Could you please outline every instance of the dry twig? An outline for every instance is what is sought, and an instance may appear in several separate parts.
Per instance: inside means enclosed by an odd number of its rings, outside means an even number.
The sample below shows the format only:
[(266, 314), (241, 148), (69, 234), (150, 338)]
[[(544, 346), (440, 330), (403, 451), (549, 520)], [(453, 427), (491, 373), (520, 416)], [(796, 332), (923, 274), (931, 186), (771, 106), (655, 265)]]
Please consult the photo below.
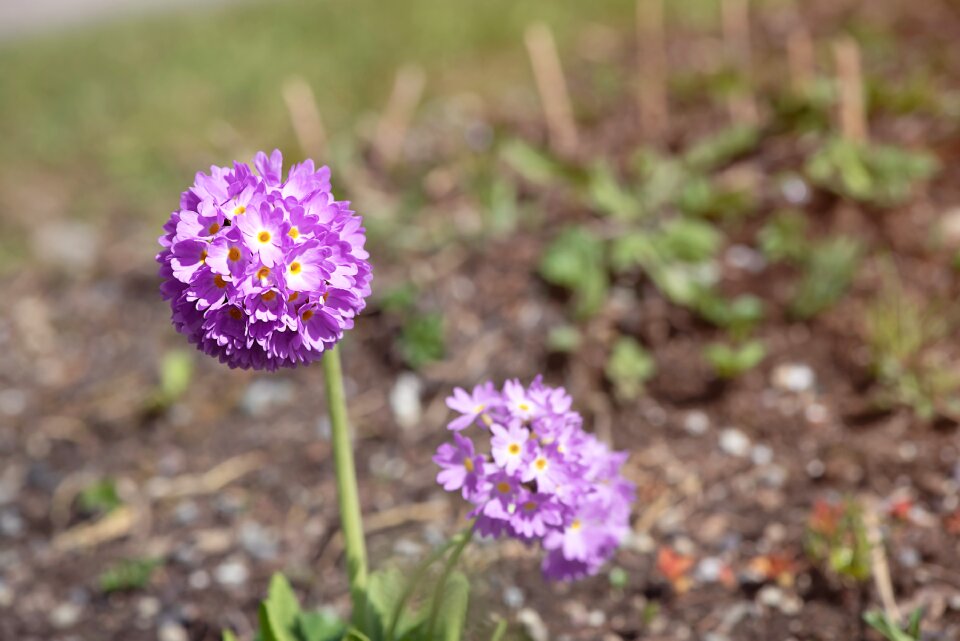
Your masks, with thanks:
[(567, 87), (553, 34), (545, 24), (537, 23), (528, 27), (525, 34), (525, 40), (547, 124), (551, 146), (555, 152), (562, 154), (573, 154), (578, 146), (578, 135), (574, 118), (571, 99)]

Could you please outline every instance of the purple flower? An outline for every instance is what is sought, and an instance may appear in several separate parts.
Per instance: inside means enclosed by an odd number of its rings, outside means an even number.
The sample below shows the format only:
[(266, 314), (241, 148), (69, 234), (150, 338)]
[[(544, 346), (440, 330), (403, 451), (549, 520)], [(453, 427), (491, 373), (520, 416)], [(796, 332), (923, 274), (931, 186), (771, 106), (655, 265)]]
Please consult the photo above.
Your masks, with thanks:
[(446, 398), (446, 403), (449, 408), (461, 414), (447, 425), (449, 430), (460, 431), (476, 423), (477, 419), (500, 403), (500, 395), (495, 389), (492, 383), (488, 382), (474, 388), (473, 392), (469, 394), (462, 388), (455, 388), (452, 395)]
[(454, 491), (460, 489), (464, 498), (468, 498), (479, 491), (484, 480), (485, 461), (483, 457), (476, 454), (473, 443), (470, 439), (459, 434), (454, 434), (455, 445), (447, 444), (441, 445), (433, 459), (442, 469), (437, 476), (437, 482), (447, 491)]
[(509, 474), (514, 475), (528, 456), (529, 451), (526, 446), (531, 432), (518, 422), (511, 422), (510, 426), (506, 427), (496, 424), (492, 425), (490, 429), (492, 434), (491, 445), (491, 451), (495, 463)]
[(198, 173), (193, 186), (181, 195), (180, 206), (165, 225), (159, 255), (162, 296), (171, 303), (173, 326), (203, 351), (234, 367), (274, 370), (313, 362), (343, 337), (343, 331), (352, 328), (355, 316), (363, 310), (370, 291), (371, 274), (362, 223), (345, 202), (335, 200), (330, 190), (330, 171), (325, 167), (316, 170), (311, 160), (292, 167), (285, 182), (282, 173), (282, 156), (276, 149), (268, 156), (260, 151), (254, 161), (255, 171), (247, 164), (235, 162), (233, 167), (212, 167), (209, 174)]
[[(471, 394), (458, 387), (447, 400), (448, 406), (459, 414), (448, 426), (453, 432), (454, 443), (441, 445), (434, 460), (442, 468), (437, 480), (447, 491), (459, 491), (473, 507), (469, 515), (476, 519), (474, 529), (481, 535), (495, 537), (508, 535), (528, 543), (539, 541), (546, 553), (542, 565), (543, 574), (551, 579), (569, 580), (597, 573), (627, 535), (635, 487), (620, 474), (627, 454), (611, 451), (606, 445), (584, 430), (582, 417), (571, 409), (572, 401), (563, 389), (548, 387), (539, 376), (526, 388), (517, 380), (508, 381), (499, 392), (489, 382), (476, 387)], [(464, 431), (478, 425), (489, 428), (489, 452), (478, 451)]]

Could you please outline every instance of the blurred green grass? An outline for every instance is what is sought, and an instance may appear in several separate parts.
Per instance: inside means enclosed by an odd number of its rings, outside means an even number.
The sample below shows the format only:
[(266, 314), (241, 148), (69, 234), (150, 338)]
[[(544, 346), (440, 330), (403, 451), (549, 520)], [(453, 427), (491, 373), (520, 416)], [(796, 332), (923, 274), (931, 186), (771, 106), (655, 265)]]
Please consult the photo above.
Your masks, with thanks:
[(277, 146), (299, 156), (281, 94), (281, 85), (290, 75), (301, 75), (312, 84), (326, 125), (332, 134), (352, 126), (359, 114), (385, 103), (397, 66), (407, 62), (422, 63), (429, 75), (428, 92), (452, 90), (486, 90), (529, 74), (522, 44), (522, 28), (535, 18), (549, 21), (563, 43), (587, 21), (617, 22), (632, 14), (633, 0), (594, 0), (590, 3), (495, 0), (409, 0), (405, 2), (284, 0), (279, 2), (234, 5), (114, 24), (7, 45), (0, 52), (0, 161), (11, 184), (58, 181), (70, 209), (62, 215), (85, 217), (118, 207), (139, 213), (161, 206), (153, 215), (163, 219), (196, 169), (232, 158), (230, 154)]

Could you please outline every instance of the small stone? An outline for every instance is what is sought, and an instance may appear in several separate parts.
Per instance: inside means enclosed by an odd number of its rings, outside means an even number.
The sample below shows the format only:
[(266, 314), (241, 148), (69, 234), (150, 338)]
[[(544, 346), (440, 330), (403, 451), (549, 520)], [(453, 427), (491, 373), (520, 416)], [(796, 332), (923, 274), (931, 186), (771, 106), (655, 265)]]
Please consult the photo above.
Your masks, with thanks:
[(193, 501), (188, 500), (179, 502), (174, 509), (174, 518), (177, 523), (181, 525), (190, 525), (196, 521), (200, 514), (199, 506)]
[(778, 609), (783, 599), (783, 591), (779, 588), (773, 585), (767, 585), (762, 588), (757, 595), (757, 601), (765, 606)]
[(761, 272), (767, 267), (767, 261), (761, 253), (748, 246), (741, 244), (737, 244), (730, 246), (725, 253), (724, 257), (726, 264), (734, 268), (756, 274)]
[(423, 412), (421, 400), (422, 384), (419, 377), (414, 372), (403, 372), (398, 377), (390, 393), (389, 400), (394, 419), (401, 428), (409, 430), (419, 425), (421, 421)]
[(201, 555), (215, 555), (225, 553), (233, 544), (233, 539), (229, 530), (219, 529), (208, 529), (196, 532), (194, 537), (195, 543), (194, 547)]
[(246, 565), (242, 561), (236, 560), (230, 560), (222, 563), (215, 569), (214, 574), (216, 581), (220, 584), (227, 587), (237, 587), (245, 584), (249, 577), (249, 571)]
[(24, 524), (23, 519), (16, 509), (12, 508), (0, 512), (0, 535), (11, 538), (19, 537), (22, 533), (24, 528)]
[(951, 248), (955, 248), (960, 247), (960, 208), (953, 208), (942, 215), (939, 224), (939, 231), (943, 238), (945, 245)]
[(294, 387), (289, 381), (272, 378), (264, 378), (255, 380), (248, 385), (240, 404), (242, 409), (251, 416), (261, 416), (265, 414), (271, 409), (283, 405), (289, 405), (294, 400)]
[(401, 556), (412, 557), (420, 557), (423, 551), (423, 546), (413, 540), (406, 538), (402, 538), (395, 541), (393, 548), (395, 553)]
[(821, 425), (827, 422), (829, 417), (829, 413), (826, 407), (819, 403), (809, 403), (804, 409), (804, 418), (810, 423), (816, 425)]
[(764, 467), (760, 472), (759, 477), (761, 482), (767, 486), (776, 489), (781, 488), (785, 485), (788, 475), (787, 469), (782, 466), (777, 464), (771, 464)]
[(721, 431), (719, 442), (720, 448), (726, 453), (732, 456), (739, 457), (745, 457), (749, 454), (751, 445), (750, 439), (741, 431), (735, 428), (728, 428)]
[(597, 628), (603, 626), (606, 622), (606, 615), (601, 609), (594, 609), (588, 613), (585, 622), (590, 627)]
[(898, 551), (897, 556), (899, 563), (906, 568), (915, 568), (920, 565), (921, 557), (917, 550), (911, 547), (904, 547)]
[(517, 620), (524, 629), (530, 641), (549, 641), (549, 633), (540, 615), (535, 611), (529, 608), (523, 608), (517, 615)]
[(753, 463), (758, 466), (765, 466), (770, 464), (773, 459), (773, 451), (769, 446), (762, 444), (758, 444), (753, 447), (750, 454)]
[(903, 441), (898, 446), (898, 453), (902, 461), (907, 462), (911, 462), (915, 460), (918, 454), (918, 448), (915, 443), (908, 441)]
[(810, 477), (815, 479), (820, 478), (824, 475), (826, 469), (824, 463), (818, 459), (811, 459), (805, 467), (807, 473)]
[(178, 623), (173, 621), (165, 621), (160, 626), (158, 632), (158, 641), (190, 641), (186, 629)]
[(137, 615), (140, 619), (147, 620), (151, 620), (157, 616), (161, 609), (161, 603), (157, 598), (150, 596), (140, 598), (137, 602), (136, 609)]
[(78, 622), (82, 613), (82, 609), (78, 604), (67, 602), (59, 605), (54, 608), (50, 614), (49, 619), (52, 626), (58, 629), (63, 629), (71, 627)]
[(253, 557), (260, 560), (272, 560), (278, 556), (279, 538), (276, 533), (252, 521), (247, 521), (241, 525), (239, 533), (239, 540), (242, 547)]
[(809, 200), (810, 190), (804, 179), (797, 175), (790, 175), (781, 181), (780, 186), (781, 192), (786, 201), (793, 205), (801, 205), (805, 203)]
[(188, 582), (191, 588), (197, 590), (203, 590), (209, 587), (211, 582), (209, 574), (204, 570), (196, 570), (189, 575)]
[(515, 586), (508, 586), (503, 593), (503, 601), (506, 606), (512, 609), (517, 609), (523, 606), (525, 600), (523, 591), (519, 588)]
[(725, 565), (719, 558), (713, 557), (708, 557), (701, 560), (698, 564), (694, 573), (695, 578), (699, 581), (705, 583), (710, 583), (717, 582), (720, 578), (723, 572)]
[(812, 390), (815, 383), (815, 376), (814, 372), (808, 365), (800, 363), (779, 364), (773, 371), (772, 376), (772, 382), (775, 387), (783, 391), (798, 393), (806, 392)]
[(698, 410), (694, 410), (687, 413), (684, 418), (683, 427), (686, 432), (692, 435), (699, 436), (705, 434), (709, 429), (711, 423), (709, 417), (705, 412)]

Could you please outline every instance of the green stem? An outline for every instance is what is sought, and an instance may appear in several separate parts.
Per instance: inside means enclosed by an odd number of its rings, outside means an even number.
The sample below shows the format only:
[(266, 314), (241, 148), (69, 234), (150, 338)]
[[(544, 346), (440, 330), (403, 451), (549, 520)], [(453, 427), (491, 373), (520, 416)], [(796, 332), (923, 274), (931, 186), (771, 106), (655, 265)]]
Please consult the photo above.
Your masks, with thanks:
[(459, 544), (461, 537), (467, 536), (467, 532), (462, 532), (431, 553), (427, 558), (418, 565), (411, 578), (406, 584), (403, 591), (392, 612), (386, 637), (387, 641), (394, 641), (397, 627), (404, 608), (418, 585), (431, 566), (445, 554), (453, 546)]
[(360, 627), (366, 619), (367, 562), (355, 468), (347, 412), (342, 372), (338, 349), (334, 347), (327, 351), (322, 360), (328, 409), (331, 424), (332, 440), (341, 518), (341, 529), (344, 541), (349, 583), (353, 605), (353, 622)]
[(470, 527), (462, 534), (462, 538), (456, 545), (444, 566), (432, 600), (426, 638), (432, 640), (434, 636), (435, 625), (440, 611), (440, 604), (443, 598), (446, 582), (454, 569), (467, 544), (471, 541), (473, 532), (473, 522)]

